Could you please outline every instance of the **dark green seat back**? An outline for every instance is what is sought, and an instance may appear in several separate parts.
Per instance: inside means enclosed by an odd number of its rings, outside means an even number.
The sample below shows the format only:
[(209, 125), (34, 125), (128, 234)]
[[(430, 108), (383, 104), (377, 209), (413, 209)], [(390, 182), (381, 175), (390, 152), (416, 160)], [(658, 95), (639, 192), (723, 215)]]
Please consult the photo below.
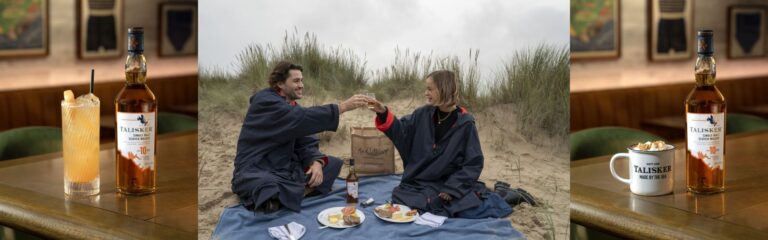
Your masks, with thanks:
[(18, 158), (61, 151), (62, 147), (62, 133), (61, 128), (51, 127), (21, 127), (0, 132), (0, 160), (5, 160)]
[(197, 119), (186, 115), (173, 113), (163, 112), (159, 112), (157, 118), (157, 133), (162, 134), (182, 131), (193, 130), (197, 130)]
[(631, 145), (635, 143), (658, 140), (665, 140), (656, 135), (639, 130), (621, 127), (597, 127), (578, 131), (570, 134), (570, 147), (571, 161), (587, 158), (623, 152)]
[(726, 116), (726, 130), (727, 134), (733, 134), (746, 132), (763, 130), (768, 129), (768, 119), (767, 119), (752, 115), (736, 113), (728, 113)]

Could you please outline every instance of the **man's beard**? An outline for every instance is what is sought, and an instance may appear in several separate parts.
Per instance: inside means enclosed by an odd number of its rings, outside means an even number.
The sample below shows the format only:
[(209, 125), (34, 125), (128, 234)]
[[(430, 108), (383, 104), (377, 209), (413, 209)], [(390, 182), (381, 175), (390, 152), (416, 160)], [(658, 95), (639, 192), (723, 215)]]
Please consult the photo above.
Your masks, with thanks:
[(285, 93), (284, 93), (288, 101), (294, 101), (302, 98), (296, 93), (296, 90), (288, 92), (287, 90)]

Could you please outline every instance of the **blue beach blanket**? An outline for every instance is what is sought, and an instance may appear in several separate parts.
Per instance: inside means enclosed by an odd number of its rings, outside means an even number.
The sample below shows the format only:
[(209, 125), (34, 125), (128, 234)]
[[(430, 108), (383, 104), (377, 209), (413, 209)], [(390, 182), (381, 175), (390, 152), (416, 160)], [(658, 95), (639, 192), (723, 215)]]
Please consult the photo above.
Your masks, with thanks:
[(444, 239), (458, 240), (525, 239), (523, 235), (512, 227), (511, 222), (506, 219), (474, 219), (452, 218), (447, 219), (443, 225), (437, 228), (409, 223), (390, 223), (377, 218), (372, 211), (374, 207), (384, 203), (391, 198), (391, 190), (400, 183), (401, 175), (376, 176), (361, 177), (359, 185), (359, 192), (361, 201), (372, 197), (376, 200), (374, 205), (366, 208), (358, 207), (365, 215), (365, 220), (360, 226), (344, 229), (336, 229), (332, 228), (318, 229), (321, 225), (317, 220), (317, 216), (322, 210), (333, 207), (341, 207), (345, 206), (346, 192), (344, 180), (338, 179), (334, 182), (333, 191), (327, 195), (310, 197), (303, 200), (301, 205), (302, 211), (298, 213), (284, 209), (271, 214), (255, 213), (247, 210), (241, 205), (226, 208), (221, 215), (213, 234), (213, 239), (271, 239), (267, 230), (270, 227), (283, 225), (294, 221), (306, 227), (306, 233), (300, 240), (315, 239)]

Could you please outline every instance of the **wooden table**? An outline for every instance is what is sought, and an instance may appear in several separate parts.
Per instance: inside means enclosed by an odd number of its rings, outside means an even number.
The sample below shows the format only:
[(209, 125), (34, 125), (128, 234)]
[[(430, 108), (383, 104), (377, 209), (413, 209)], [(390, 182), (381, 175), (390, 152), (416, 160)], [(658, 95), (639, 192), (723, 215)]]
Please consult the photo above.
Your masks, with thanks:
[(7, 161), (0, 161), (0, 224), (27, 231), (49, 238), (80, 239), (196, 239), (197, 228), (197, 132), (184, 132), (158, 136), (157, 166), (158, 189), (155, 194), (143, 196), (126, 196), (116, 193), (115, 178), (115, 150), (114, 143), (101, 145), (100, 166), (101, 194), (92, 197), (70, 198), (63, 193), (63, 160), (60, 152)]
[[(680, 144), (676, 145), (674, 172), (675, 176), (675, 186), (673, 194), (654, 197), (645, 197), (629, 193), (629, 186), (612, 178), (608, 165), (611, 156), (602, 156), (571, 163), (571, 209), (570, 216), (572, 221), (587, 226), (592, 227), (625, 237), (644, 239), (662, 238), (669, 239), (768, 239), (768, 198), (768, 144), (768, 131), (732, 135), (726, 137), (726, 192), (710, 195), (699, 195), (686, 192), (684, 146)], [(627, 160), (620, 160), (616, 167), (619, 174), (624, 177), (628, 176)]]

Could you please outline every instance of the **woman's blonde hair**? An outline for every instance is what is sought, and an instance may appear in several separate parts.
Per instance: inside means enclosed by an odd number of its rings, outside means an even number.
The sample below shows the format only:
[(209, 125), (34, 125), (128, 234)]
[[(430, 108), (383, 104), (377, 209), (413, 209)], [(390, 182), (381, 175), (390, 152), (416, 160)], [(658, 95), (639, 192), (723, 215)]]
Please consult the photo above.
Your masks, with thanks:
[(459, 81), (454, 72), (447, 70), (439, 70), (431, 73), (426, 76), (425, 79), (432, 78), (440, 95), (439, 101), (434, 104), (440, 106), (445, 106), (458, 105), (460, 96), (459, 95)]

